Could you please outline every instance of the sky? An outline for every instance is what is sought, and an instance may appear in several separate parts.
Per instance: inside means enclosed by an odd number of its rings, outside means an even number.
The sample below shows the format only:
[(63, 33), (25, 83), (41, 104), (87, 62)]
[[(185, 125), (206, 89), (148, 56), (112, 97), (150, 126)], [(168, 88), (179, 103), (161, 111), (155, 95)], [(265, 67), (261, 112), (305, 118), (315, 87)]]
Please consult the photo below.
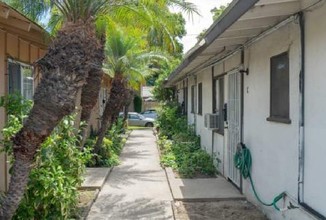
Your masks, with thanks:
[(188, 1), (193, 3), (196, 5), (200, 12), (201, 16), (195, 15), (194, 14), (193, 19), (189, 18), (187, 15), (183, 15), (186, 20), (186, 25), (187, 35), (183, 37), (182, 42), (184, 46), (184, 53), (185, 53), (195, 45), (197, 41), (196, 37), (200, 34), (203, 29), (208, 29), (213, 22), (212, 17), (210, 10), (214, 8), (215, 7), (219, 8), (221, 4), (222, 5), (225, 5), (230, 2), (232, 1), (230, 0), (188, 0)]

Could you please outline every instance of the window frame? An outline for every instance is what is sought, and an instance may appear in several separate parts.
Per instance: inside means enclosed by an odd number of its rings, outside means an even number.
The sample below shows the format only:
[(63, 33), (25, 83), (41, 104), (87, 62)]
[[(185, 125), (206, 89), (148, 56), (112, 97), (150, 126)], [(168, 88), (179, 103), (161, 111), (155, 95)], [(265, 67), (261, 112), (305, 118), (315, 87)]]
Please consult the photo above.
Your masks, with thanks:
[[(271, 122), (275, 122), (287, 124), (291, 124), (290, 113), (290, 65), (289, 52), (287, 51), (282, 53), (281, 53), (271, 57), (270, 60), (270, 105), (269, 116), (266, 120)], [(275, 82), (275, 75), (278, 72), (274, 72), (276, 60), (282, 58), (280, 57), (286, 56), (287, 62), (287, 82), (287, 86), (285, 89), (287, 94), (285, 94), (281, 97), (283, 97), (287, 96), (287, 107), (286, 111), (287, 111), (285, 115), (278, 115), (276, 111), (280, 111), (279, 108), (275, 107), (275, 105), (281, 105), (279, 104), (281, 103), (274, 100), (278, 97), (275, 97), (275, 88), (274, 83), (278, 83), (280, 82)], [(282, 80), (284, 79), (283, 77)]]
[[(35, 78), (34, 80), (35, 72), (35, 68), (30, 64), (25, 63), (15, 60), (9, 58), (7, 61), (7, 66), (8, 82), (7, 91), (8, 89), (8, 94), (12, 94), (10, 86), (10, 79), (11, 75), (9, 66), (10, 64), (14, 64), (19, 65), (20, 70), (19, 74), (20, 80), (19, 85), (20, 83), (20, 92), (19, 90), (20, 95), (26, 99), (31, 100), (33, 100), (33, 96), (35, 92)], [(24, 86), (24, 78), (22, 70), (23, 67), (31, 69), (32, 73), (32, 95), (31, 99), (24, 96), (24, 88), (27, 86)], [(13, 91), (13, 93), (17, 92), (18, 91)]]
[(188, 87), (187, 86), (183, 88), (184, 92), (184, 111), (183, 109), (184, 115), (187, 115), (188, 111)]
[(194, 115), (195, 111), (195, 85), (192, 85), (191, 88), (191, 113), (193, 113)]
[[(216, 114), (217, 112), (217, 106), (219, 110), (219, 128), (212, 130), (215, 132), (221, 135), (224, 135), (224, 114), (225, 94), (225, 80), (224, 76), (227, 74), (224, 74), (216, 76), (213, 79), (213, 113)], [(219, 89), (219, 91), (218, 95), (219, 95), (218, 99), (219, 103), (217, 103), (217, 89)], [(217, 83), (218, 81), (218, 85), (217, 87)]]

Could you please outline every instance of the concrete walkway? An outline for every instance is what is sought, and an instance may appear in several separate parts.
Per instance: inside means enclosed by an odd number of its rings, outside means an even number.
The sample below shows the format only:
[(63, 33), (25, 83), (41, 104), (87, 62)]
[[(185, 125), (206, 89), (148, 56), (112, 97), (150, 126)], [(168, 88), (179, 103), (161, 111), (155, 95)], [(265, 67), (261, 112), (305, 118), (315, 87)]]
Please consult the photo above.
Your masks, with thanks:
[(114, 168), (105, 183), (96, 201), (93, 205), (87, 219), (92, 220), (97, 220), (112, 219), (116, 220), (123, 219), (163, 219), (173, 219), (173, 214), (171, 205), (172, 199), (165, 173), (159, 164), (159, 156), (152, 130), (135, 130), (130, 135), (121, 155), (121, 165)]

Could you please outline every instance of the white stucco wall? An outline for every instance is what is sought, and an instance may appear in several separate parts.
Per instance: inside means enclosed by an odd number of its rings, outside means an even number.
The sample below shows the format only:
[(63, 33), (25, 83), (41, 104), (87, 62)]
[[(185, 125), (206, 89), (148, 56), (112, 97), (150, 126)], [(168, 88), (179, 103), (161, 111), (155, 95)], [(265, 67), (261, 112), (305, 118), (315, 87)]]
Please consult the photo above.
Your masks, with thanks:
[[(245, 51), (246, 66), (249, 68), (249, 75), (245, 75), (244, 80), (244, 142), (251, 152), (253, 160), (252, 169), (252, 177), (259, 195), (266, 201), (272, 201), (275, 196), (284, 191), (290, 196), (286, 199), (289, 199), (295, 204), (298, 193), (298, 160), (299, 154), (298, 150), (299, 138), (299, 81), (301, 52), (300, 49), (300, 35), (298, 22), (292, 22), (287, 25), (258, 41)], [(287, 124), (272, 122), (266, 120), (270, 113), (270, 57), (277, 55), (287, 51), (289, 52), (290, 68), (290, 114), (291, 124)], [(309, 215), (303, 215), (300, 210), (291, 211), (282, 214), (276, 211), (272, 208), (268, 208), (259, 204), (253, 195), (251, 187), (248, 181), (244, 181), (243, 190), (247, 197), (253, 202), (261, 206), (270, 219), (282, 219), (286, 218), (295, 219), (305, 219)], [(298, 214), (301, 218), (295, 218)]]
[(306, 27), (306, 37), (305, 88), (305, 141), (304, 145), (305, 149), (304, 161), (305, 165), (304, 170), (304, 202), (311, 207), (326, 217), (326, 183), (325, 166), (326, 146), (325, 142), (326, 126), (326, 120), (325, 116), (326, 110), (326, 86), (325, 88), (326, 78), (325, 64), (326, 58), (326, 6), (325, 3), (322, 7), (318, 7), (311, 11), (305, 13)]
[(180, 104), (182, 103), (184, 99), (183, 94), (183, 81), (182, 81), (178, 83), (177, 86), (177, 99)]
[[(274, 208), (262, 206), (254, 196), (248, 179), (243, 181), (243, 192), (250, 201), (259, 206), (270, 219), (298, 219), (303, 220), (318, 219), (298, 204), (299, 134), (300, 93), (299, 88), (301, 65), (300, 32), (299, 21), (295, 20), (255, 42), (245, 49), (245, 68), (249, 67), (249, 75), (244, 74), (244, 102), (243, 141), (250, 150), (253, 158), (252, 171), (252, 176), (258, 193), (264, 201), (269, 202), (277, 195), (282, 192), (286, 192), (286, 197), (277, 204), (283, 209), (289, 202), (301, 208), (284, 212), (278, 212)], [(325, 117), (326, 107), (325, 88), (326, 77), (324, 64), (326, 56), (326, 22), (320, 22), (326, 20), (326, 4), (305, 13), (306, 32), (305, 121), (305, 193), (304, 202), (320, 213), (326, 216), (326, 177), (323, 164), (326, 153), (326, 149), (323, 138), (326, 133), (326, 122)], [(266, 121), (270, 113), (270, 58), (287, 51), (289, 52), (290, 66), (290, 114), (291, 124)], [(210, 131), (204, 128), (204, 114), (212, 112), (212, 83), (211, 68), (206, 69), (197, 73), (197, 84), (203, 82), (203, 114), (197, 116), (197, 132), (201, 137), (201, 144), (209, 153), (213, 152), (222, 164), (217, 165), (219, 170), (227, 178), (227, 137), (228, 133), (226, 128), (224, 136)], [(240, 52), (228, 59), (214, 66), (214, 76), (227, 72), (239, 66), (241, 61)], [(190, 113), (191, 85), (193, 81), (189, 80), (188, 89), (189, 104), (188, 109)], [(227, 75), (225, 81), (225, 98), (227, 103)], [(187, 118), (189, 122), (193, 122), (191, 118)]]
[[(187, 114), (188, 124), (190, 125), (194, 125), (196, 118), (196, 114), (191, 112), (192, 103), (191, 88), (196, 85), (195, 78), (194, 76), (189, 76), (191, 77), (188, 77), (188, 109)], [(197, 107), (196, 102), (197, 98), (195, 98), (195, 112), (197, 112)], [(195, 90), (195, 97), (196, 95), (197, 94)], [(196, 89), (198, 88), (196, 87), (195, 87)]]
[(197, 114), (197, 118), (196, 129), (198, 135), (200, 135), (202, 148), (206, 150), (211, 156), (212, 152), (212, 131), (205, 128), (204, 125), (204, 117), (206, 113), (212, 113), (212, 72), (211, 68), (207, 68), (201, 72), (197, 73), (197, 90), (198, 88), (198, 84), (202, 82), (202, 115)]

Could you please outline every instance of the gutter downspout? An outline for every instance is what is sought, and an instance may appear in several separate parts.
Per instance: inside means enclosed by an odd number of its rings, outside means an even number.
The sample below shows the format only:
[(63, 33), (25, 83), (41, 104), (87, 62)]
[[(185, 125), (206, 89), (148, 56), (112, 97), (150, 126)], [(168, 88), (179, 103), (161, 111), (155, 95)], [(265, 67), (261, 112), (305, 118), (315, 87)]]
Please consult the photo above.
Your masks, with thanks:
[[(213, 115), (215, 113), (214, 104), (216, 102), (216, 97), (215, 97), (214, 93), (216, 93), (214, 86), (214, 66), (212, 66), (211, 71), (211, 78), (212, 86), (211, 84), (212, 88), (211, 90), (212, 92), (212, 98), (214, 98), (215, 100), (212, 100), (212, 111)], [(214, 136), (214, 130), (212, 130), (212, 140), (211, 153), (211, 157), (214, 158), (214, 141), (215, 143)]]
[(196, 135), (197, 133), (197, 113), (198, 109), (197, 105), (198, 101), (198, 90), (197, 81), (197, 77), (195, 74), (194, 78), (195, 84), (195, 89), (194, 94), (195, 92), (194, 96), (195, 96), (194, 98), (195, 102), (194, 106), (195, 104), (194, 109), (194, 128)]
[(299, 89), (300, 93), (300, 105), (299, 126), (299, 165), (298, 186), (298, 200), (300, 205), (303, 201), (303, 197), (304, 169), (304, 152), (305, 154), (304, 147), (304, 109), (304, 88), (305, 82), (304, 84), (305, 74), (305, 31), (304, 16), (303, 12), (298, 13), (299, 19), (300, 32), (301, 50), (301, 65)]

